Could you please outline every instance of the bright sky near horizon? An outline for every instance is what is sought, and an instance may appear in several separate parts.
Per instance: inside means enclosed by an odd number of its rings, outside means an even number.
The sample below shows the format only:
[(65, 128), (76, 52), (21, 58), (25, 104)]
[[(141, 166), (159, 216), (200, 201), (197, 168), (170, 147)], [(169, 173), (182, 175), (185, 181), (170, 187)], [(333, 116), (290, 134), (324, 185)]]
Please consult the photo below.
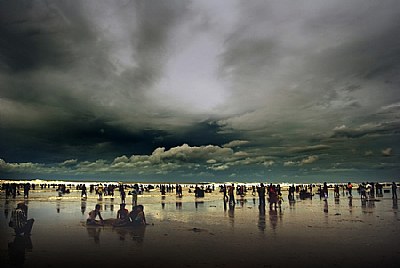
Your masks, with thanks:
[(270, 1), (168, 1), (88, 0), (82, 1), (30, 0), (0, 1), (0, 178), (53, 177), (76, 178), (155, 178), (160, 179), (179, 178), (183, 180), (223, 178), (231, 179), (296, 178), (398, 178), (400, 167), (400, 93), (400, 0)]

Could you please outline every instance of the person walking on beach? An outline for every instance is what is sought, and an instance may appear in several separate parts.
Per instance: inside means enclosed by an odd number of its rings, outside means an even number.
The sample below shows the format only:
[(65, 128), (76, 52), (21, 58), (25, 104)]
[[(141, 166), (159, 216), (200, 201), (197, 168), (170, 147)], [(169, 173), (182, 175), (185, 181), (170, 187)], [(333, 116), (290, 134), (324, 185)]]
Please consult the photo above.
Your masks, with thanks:
[(392, 199), (397, 199), (397, 186), (395, 182), (392, 182)]
[(27, 219), (27, 215), (28, 207), (23, 203), (18, 203), (16, 209), (13, 210), (9, 224), (9, 226), (15, 230), (16, 235), (20, 235), (22, 234), (26, 235), (30, 235), (34, 221), (34, 219)]
[(229, 204), (233, 206), (234, 204), (235, 206), (235, 201), (234, 192), (235, 188), (233, 182), (231, 186), (229, 186), (228, 190), (229, 200)]
[(359, 187), (360, 191), (361, 199), (364, 200), (362, 199), (366, 199), (367, 195), (366, 197), (366, 186), (364, 182), (362, 184), (361, 183)]
[(288, 200), (290, 201), (294, 201), (295, 191), (295, 187), (293, 183), (291, 187), (290, 185), (288, 192), (289, 192), (288, 196)]
[(224, 203), (228, 202), (227, 187), (225, 184), (222, 186), (223, 197)]
[(352, 197), (352, 192), (353, 184), (352, 186), (351, 182), (348, 182), (347, 188), (348, 190), (349, 196)]
[(337, 184), (335, 184), (334, 189), (334, 196), (335, 198), (339, 198), (340, 196), (339, 189), (339, 185)]
[[(102, 226), (103, 224), (103, 219), (100, 212), (100, 204), (96, 204), (95, 209), (89, 212), (89, 216), (86, 222), (87, 225), (98, 225)], [(99, 223), (96, 219), (98, 216), (100, 220), (100, 222)]]

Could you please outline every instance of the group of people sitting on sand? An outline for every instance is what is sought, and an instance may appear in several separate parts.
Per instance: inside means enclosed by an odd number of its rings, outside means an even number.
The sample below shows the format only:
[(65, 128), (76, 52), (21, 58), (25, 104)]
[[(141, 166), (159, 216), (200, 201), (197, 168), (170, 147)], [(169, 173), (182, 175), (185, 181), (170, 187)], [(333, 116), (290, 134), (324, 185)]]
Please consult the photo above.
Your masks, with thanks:
[[(95, 207), (95, 209), (89, 212), (89, 216), (86, 222), (87, 225), (102, 226), (109, 222), (112, 226), (117, 227), (141, 226), (147, 225), (146, 223), (143, 205), (135, 205), (130, 213), (125, 207), (125, 203), (120, 204), (120, 208), (117, 213), (117, 218), (115, 219), (104, 220), (101, 215), (100, 210), (100, 206), (98, 203)], [(99, 218), (99, 220), (96, 219)]]

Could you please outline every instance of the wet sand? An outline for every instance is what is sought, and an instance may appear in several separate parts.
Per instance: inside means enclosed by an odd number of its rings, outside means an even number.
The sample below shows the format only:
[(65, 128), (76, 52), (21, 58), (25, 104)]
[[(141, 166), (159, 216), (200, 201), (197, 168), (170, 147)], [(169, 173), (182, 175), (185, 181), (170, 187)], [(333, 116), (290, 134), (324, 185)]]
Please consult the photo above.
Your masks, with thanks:
[[(217, 191), (208, 194), (203, 198), (196, 198), (185, 190), (183, 198), (177, 198), (173, 192), (162, 198), (157, 191), (138, 197), (138, 203), (144, 205), (146, 218), (149, 225), (144, 228), (85, 227), (85, 222), (88, 212), (93, 209), (96, 203), (101, 204), (103, 218), (115, 218), (119, 207), (120, 199), (117, 191), (114, 199), (106, 197), (99, 201), (94, 193), (85, 200), (80, 199), (80, 191), (74, 191), (58, 199), (55, 190), (33, 190), (25, 201), (29, 208), (28, 215), (36, 220), (30, 238), (16, 237), (8, 224), (11, 212), (18, 202), (25, 200), (20, 195), (15, 199), (6, 199), (2, 191), (0, 197), (0, 254), (2, 267), (70, 267), (74, 265), (84, 267), (124, 265), (146, 267), (284, 267), (292, 266), (301, 267), (315, 266), (322, 267), (397, 267), (400, 263), (400, 220), (397, 201), (393, 201), (388, 193), (374, 201), (362, 201), (357, 193), (350, 200), (346, 195), (334, 200), (332, 191), (326, 203), (316, 195), (311, 199), (301, 200), (297, 197), (295, 202), (289, 203), (285, 191), (282, 207), (271, 211), (268, 206), (264, 209), (259, 207), (257, 197), (249, 193), (233, 207), (225, 206), (223, 201), (222, 194)], [(127, 208), (131, 210), (131, 198), (127, 195)]]

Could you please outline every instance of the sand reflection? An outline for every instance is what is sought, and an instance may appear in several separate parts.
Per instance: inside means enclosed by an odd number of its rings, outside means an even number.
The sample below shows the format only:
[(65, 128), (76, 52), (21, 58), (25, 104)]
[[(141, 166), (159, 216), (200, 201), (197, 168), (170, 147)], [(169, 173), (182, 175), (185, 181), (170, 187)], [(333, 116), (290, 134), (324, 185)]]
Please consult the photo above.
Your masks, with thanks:
[(259, 205), (259, 212), (258, 223), (258, 227), (261, 232), (264, 232), (266, 228), (266, 220), (265, 209), (265, 205)]
[(136, 242), (137, 245), (141, 245), (143, 243), (144, 239), (145, 232), (146, 226), (128, 227), (120, 227), (116, 228), (100, 227), (91, 226), (86, 228), (89, 237), (92, 238), (95, 244), (100, 244), (101, 239), (100, 238), (101, 234), (107, 232), (112, 232), (116, 233), (120, 241), (124, 241), (129, 239), (135, 242)]
[(25, 258), (26, 252), (32, 252), (33, 248), (33, 245), (30, 236), (23, 235), (16, 235), (13, 241), (8, 243), (8, 248), (9, 260), (11, 265), (20, 266), (22, 266), (25, 262)]

